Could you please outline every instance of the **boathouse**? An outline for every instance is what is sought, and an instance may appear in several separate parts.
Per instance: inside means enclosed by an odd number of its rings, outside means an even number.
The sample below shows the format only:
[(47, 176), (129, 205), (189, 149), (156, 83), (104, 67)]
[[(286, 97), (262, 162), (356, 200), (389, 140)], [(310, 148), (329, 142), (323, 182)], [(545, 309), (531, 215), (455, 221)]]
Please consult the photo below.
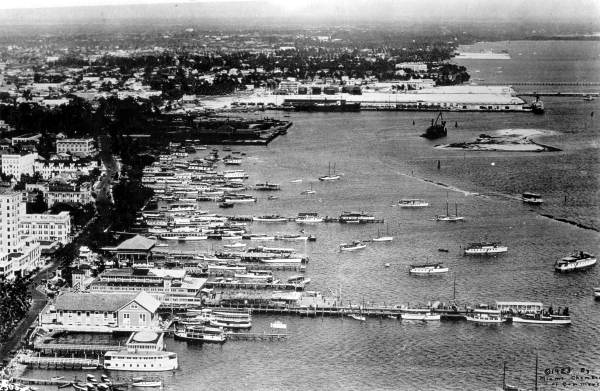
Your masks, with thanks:
[(147, 266), (151, 265), (152, 251), (156, 244), (156, 241), (140, 235), (137, 235), (124, 241), (114, 248), (108, 248), (107, 250), (114, 254), (120, 264), (127, 264), (133, 266)]
[(39, 323), (44, 329), (83, 332), (100, 332), (150, 330), (159, 330), (159, 319), (157, 312), (160, 302), (144, 291), (134, 294), (96, 293), (88, 293), (66, 292), (57, 297), (55, 301), (47, 306), (40, 315)]

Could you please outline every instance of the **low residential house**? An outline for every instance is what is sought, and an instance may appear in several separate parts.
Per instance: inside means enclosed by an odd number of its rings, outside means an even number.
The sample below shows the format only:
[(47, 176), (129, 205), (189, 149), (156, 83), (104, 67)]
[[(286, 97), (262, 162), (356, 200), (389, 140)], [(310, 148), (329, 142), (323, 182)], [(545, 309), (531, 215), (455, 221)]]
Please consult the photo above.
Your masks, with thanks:
[(40, 326), (46, 330), (92, 332), (102, 332), (148, 330), (160, 331), (160, 319), (157, 312), (160, 303), (146, 292), (142, 292), (132, 294), (65, 292), (58, 296), (53, 303), (47, 305), (40, 315), (39, 322)]

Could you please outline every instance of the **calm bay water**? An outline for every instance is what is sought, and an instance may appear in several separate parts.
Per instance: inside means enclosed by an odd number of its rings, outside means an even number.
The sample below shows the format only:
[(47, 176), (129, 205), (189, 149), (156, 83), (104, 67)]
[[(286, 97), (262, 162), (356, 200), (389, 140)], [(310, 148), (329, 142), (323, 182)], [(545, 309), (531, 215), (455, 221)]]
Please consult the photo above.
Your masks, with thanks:
[[(286, 342), (229, 342), (223, 345), (195, 347), (169, 339), (167, 348), (179, 354), (181, 370), (163, 375), (168, 390), (328, 390), (332, 389), (423, 390), (489, 390), (501, 386), (503, 360), (508, 362), (507, 382), (533, 388), (535, 355), (539, 354), (540, 375), (544, 368), (558, 366), (584, 367), (600, 375), (598, 334), (600, 319), (600, 303), (593, 300), (592, 287), (600, 285), (599, 268), (573, 275), (558, 275), (552, 270), (555, 260), (578, 248), (600, 254), (599, 233), (540, 216), (543, 212), (599, 229), (598, 118), (590, 117), (591, 110), (600, 114), (599, 103), (564, 97), (544, 99), (548, 111), (542, 116), (522, 113), (447, 113), (448, 124), (458, 123), (458, 128), (450, 128), (447, 142), (471, 140), (481, 134), (507, 128), (531, 128), (555, 131), (540, 141), (563, 150), (555, 153), (507, 153), (440, 150), (418, 136), (427, 126), (433, 113), (371, 112), (335, 114), (290, 114), (295, 126), (267, 147), (247, 147), (243, 168), (250, 174), (249, 184), (267, 181), (283, 185), (278, 199), (269, 201), (262, 192), (256, 205), (242, 205), (226, 212), (233, 214), (280, 214), (289, 216), (310, 211), (337, 217), (342, 211), (364, 210), (386, 220), (385, 224), (357, 226), (322, 224), (304, 229), (318, 236), (317, 242), (304, 244), (286, 243), (311, 256), (306, 275), (312, 279), (310, 290), (341, 291), (343, 301), (382, 303), (425, 303), (452, 299), (454, 278), (459, 303), (490, 303), (496, 300), (530, 300), (570, 308), (574, 323), (569, 327), (540, 327), (505, 325), (488, 327), (460, 322), (413, 323), (387, 319), (360, 322), (347, 318), (304, 318), (255, 315), (252, 331), (269, 330), (269, 323), (277, 319), (287, 323), (290, 336)], [(507, 255), (486, 259), (463, 257), (460, 246), (486, 238), (501, 241), (510, 248)], [(440, 260), (450, 267), (451, 274), (432, 278), (415, 278), (408, 275), (409, 263)], [(369, 239), (388, 229), (395, 239), (392, 243), (372, 243), (364, 250), (353, 253), (338, 253), (338, 244), (352, 239)], [(580, 69), (578, 56), (569, 62), (562, 56), (572, 49), (576, 55), (584, 43), (588, 52), (598, 53), (598, 43), (553, 42), (564, 70)], [(541, 208), (532, 208), (508, 197), (528, 190), (542, 193), (547, 201)], [(465, 223), (449, 224), (429, 220), (436, 214), (445, 214), (446, 200), (466, 218)], [(521, 47), (523, 55), (504, 62), (503, 79), (507, 81), (520, 77), (519, 57), (534, 62)], [(299, 225), (252, 223), (252, 232), (298, 232)], [(432, 206), (417, 210), (402, 210), (392, 205), (400, 198), (424, 198)], [(326, 173), (330, 161), (345, 176), (336, 183), (321, 183), (315, 178)], [(180, 246), (201, 251), (218, 250), (223, 243), (206, 241)], [(32, 370), (26, 374), (39, 377), (83, 375), (75, 372)], [(540, 381), (540, 390), (595, 389), (599, 387), (563, 387)], [(465, 191), (454, 191), (422, 180), (443, 183)], [(216, 204), (204, 203), (200, 207), (221, 213)], [(591, 59), (590, 69), (598, 69), (598, 55)], [(312, 184), (316, 195), (300, 195)], [(586, 73), (591, 80), (600, 73)], [(509, 62), (515, 73), (507, 72)]]

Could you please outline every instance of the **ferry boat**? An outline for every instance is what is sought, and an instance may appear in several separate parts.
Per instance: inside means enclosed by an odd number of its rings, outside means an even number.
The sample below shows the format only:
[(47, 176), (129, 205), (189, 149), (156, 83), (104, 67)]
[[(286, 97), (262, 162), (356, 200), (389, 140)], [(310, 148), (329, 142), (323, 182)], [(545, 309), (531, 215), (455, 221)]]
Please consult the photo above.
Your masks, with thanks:
[(560, 272), (568, 272), (582, 270), (592, 267), (597, 263), (597, 258), (591, 254), (581, 251), (573, 253), (572, 255), (563, 258), (555, 263), (555, 271)]
[(431, 313), (431, 310), (426, 308), (424, 309), (412, 308), (414, 309), (404, 309), (401, 311), (400, 320), (408, 320), (431, 321), (439, 321), (442, 317), (438, 314)]
[(373, 222), (375, 221), (375, 216), (367, 214), (363, 212), (343, 212), (339, 219), (340, 223), (356, 224), (360, 224), (364, 223)]
[(287, 218), (279, 215), (265, 215), (263, 216), (253, 217), (253, 221), (262, 222), (287, 222), (288, 220)]
[(505, 246), (503, 246), (499, 243), (471, 243), (465, 248), (464, 253), (466, 255), (491, 255), (503, 253), (507, 252), (508, 248)]
[(360, 241), (354, 241), (350, 243), (344, 243), (340, 244), (340, 251), (354, 251), (366, 248), (366, 244), (365, 244)]
[(506, 319), (502, 317), (501, 311), (496, 309), (475, 309), (473, 312), (466, 314), (466, 320), (469, 321), (479, 323), (501, 323), (506, 321)]
[(542, 204), (544, 201), (541, 195), (536, 193), (526, 192), (522, 194), (522, 201), (525, 203), (537, 205)]
[(153, 371), (170, 371), (178, 368), (178, 363), (177, 354), (172, 352), (158, 351), (137, 352), (123, 351), (108, 351), (104, 356), (104, 368), (108, 370), (135, 371), (142, 371), (146, 372)]
[(323, 218), (318, 216), (318, 213), (310, 212), (307, 212), (303, 213), (299, 213), (297, 219), (296, 217), (295, 222), (301, 224), (305, 224), (320, 223), (324, 221), (324, 219)]
[(229, 329), (247, 329), (251, 328), (251, 317), (250, 313), (241, 311), (234, 311), (216, 310), (212, 312), (212, 317), (209, 322), (211, 326), (216, 327), (221, 327)]
[(226, 340), (226, 335), (223, 329), (219, 327), (199, 326), (190, 326), (182, 330), (175, 332), (174, 338), (177, 340), (182, 340), (192, 342), (197, 342), (202, 343), (206, 342), (211, 343), (224, 343)]
[(422, 275), (431, 274), (446, 273), (449, 269), (448, 267), (444, 267), (442, 263), (436, 263), (434, 264), (411, 265), (410, 268), (409, 273), (414, 274), (418, 274)]
[(522, 314), (512, 317), (512, 322), (515, 323), (535, 324), (554, 325), (566, 325), (571, 324), (571, 319), (569, 315), (553, 315), (537, 313), (538, 314)]
[(423, 200), (419, 199), (402, 199), (398, 201), (398, 206), (402, 208), (414, 208), (425, 207), (429, 206), (429, 203)]
[(264, 183), (260, 183), (256, 184), (255, 189), (255, 190), (260, 191), (274, 191), (281, 190), (281, 189), (279, 184), (274, 184), (266, 182)]

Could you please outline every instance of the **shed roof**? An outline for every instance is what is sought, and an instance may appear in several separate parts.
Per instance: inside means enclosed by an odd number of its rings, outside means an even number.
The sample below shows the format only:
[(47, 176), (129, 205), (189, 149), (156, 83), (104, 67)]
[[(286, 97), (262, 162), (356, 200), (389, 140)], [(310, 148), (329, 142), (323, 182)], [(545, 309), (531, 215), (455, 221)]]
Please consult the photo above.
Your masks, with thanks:
[(148, 251), (153, 248), (157, 241), (150, 239), (140, 235), (135, 236), (126, 240), (119, 244), (116, 248), (117, 251), (122, 251), (141, 250)]

